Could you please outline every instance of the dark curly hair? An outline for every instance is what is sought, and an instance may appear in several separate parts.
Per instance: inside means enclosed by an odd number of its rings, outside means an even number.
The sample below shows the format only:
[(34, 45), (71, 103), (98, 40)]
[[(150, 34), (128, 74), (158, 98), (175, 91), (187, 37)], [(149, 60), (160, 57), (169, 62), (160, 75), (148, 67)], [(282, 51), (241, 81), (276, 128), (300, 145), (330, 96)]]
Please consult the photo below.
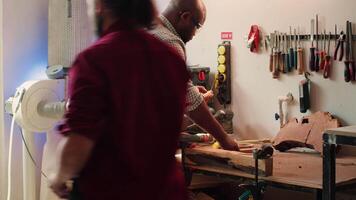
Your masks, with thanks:
[(113, 13), (117, 17), (124, 20), (130, 21), (136, 24), (136, 25), (149, 28), (152, 27), (156, 14), (156, 10), (154, 5), (152, 1), (150, 0), (102, 0), (102, 1)]

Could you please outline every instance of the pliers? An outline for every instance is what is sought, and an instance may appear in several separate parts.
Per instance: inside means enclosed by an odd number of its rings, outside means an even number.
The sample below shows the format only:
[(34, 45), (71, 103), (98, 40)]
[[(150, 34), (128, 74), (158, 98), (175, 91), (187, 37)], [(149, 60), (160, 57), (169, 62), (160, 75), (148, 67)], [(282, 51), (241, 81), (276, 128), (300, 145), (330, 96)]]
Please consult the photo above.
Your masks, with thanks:
[(342, 61), (344, 53), (344, 43), (346, 36), (343, 31), (341, 31), (340, 35), (337, 41), (338, 41), (337, 46), (334, 53), (334, 60), (338, 60), (337, 59), (338, 50), (340, 49), (339, 61)]

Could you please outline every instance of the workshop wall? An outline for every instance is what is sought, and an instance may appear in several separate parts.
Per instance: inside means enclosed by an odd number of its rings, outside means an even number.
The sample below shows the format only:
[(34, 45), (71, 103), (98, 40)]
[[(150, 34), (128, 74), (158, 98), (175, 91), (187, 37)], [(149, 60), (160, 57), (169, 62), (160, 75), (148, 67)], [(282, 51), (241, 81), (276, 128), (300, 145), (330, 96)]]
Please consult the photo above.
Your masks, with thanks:
[[(4, 107), (0, 106), (0, 157), (0, 198), (2, 197), (1, 194), (3, 194), (5, 190), (5, 181), (3, 177), (5, 177), (5, 172), (6, 174), (5, 168), (6, 162), (4, 154), (5, 154), (5, 145), (4, 124), (4, 115), (1, 113), (4, 113)], [(5, 105), (4, 104), (3, 91), (3, 57), (2, 59), (3, 53), (3, 26), (2, 28), (3, 20), (3, 1), (0, 1), (0, 105)]]
[[(2, 0), (3, 8), (3, 19), (2, 26), (3, 34), (1, 38), (1, 42), (3, 51), (3, 77), (1, 77), (1, 81), (4, 91), (0, 91), (5, 100), (15, 93), (17, 87), (26, 80), (31, 80), (45, 78), (45, 69), (47, 65), (47, 34), (48, 4), (48, 0), (31, 0), (31, 4), (27, 0)], [(12, 167), (12, 191), (17, 191), (12, 193), (12, 199), (22, 199), (22, 142), (19, 128), (15, 125), (14, 137)], [(11, 122), (11, 117), (2, 111), (0, 120), (4, 117), (4, 133), (5, 141), (4, 150), (1, 148), (1, 157), (7, 162), (1, 162), (1, 171), (6, 172), (7, 168), (9, 135)], [(2, 173), (0, 178), (2, 186), (0, 194), (0, 199), (6, 199), (7, 178), (7, 174)], [(39, 153), (45, 141), (45, 134), (36, 134), (36, 145)], [(36, 161), (41, 161), (41, 155), (34, 152)]]
[[(187, 44), (188, 64), (198, 64), (211, 67), (211, 72), (216, 72), (217, 60), (217, 45), (221, 42), (220, 33), (226, 31), (233, 32), (232, 49), (232, 103), (231, 108), (235, 114), (234, 121), (235, 133), (242, 139), (272, 137), (279, 131), (279, 121), (274, 120), (274, 114), (278, 112), (278, 104), (277, 97), (291, 92), (296, 101), (288, 107), (288, 115), (299, 118), (303, 115), (299, 111), (299, 97), (298, 82), (304, 78), (295, 72), (287, 75), (282, 74), (280, 80), (274, 80), (268, 68), (269, 52), (265, 51), (258, 54), (251, 53), (246, 47), (246, 38), (250, 30), (250, 26), (254, 24), (259, 25), (264, 34), (268, 34), (276, 30), (289, 33), (289, 25), (295, 28), (299, 26), (302, 34), (310, 33), (310, 20), (319, 14), (319, 30), (325, 29), (334, 33), (334, 25), (338, 24), (338, 30), (345, 29), (346, 19), (356, 23), (356, 14), (353, 10), (356, 6), (356, 1), (348, 0), (320, 0), (300, 2), (292, 5), (290, 1), (278, 0), (268, 0), (264, 1), (256, 0), (243, 1), (229, 0), (205, 0), (207, 11), (207, 20), (202, 29), (191, 42)], [(331, 80), (324, 79), (321, 73), (312, 73), (312, 90), (311, 101), (312, 111), (329, 111), (341, 120), (344, 125), (356, 124), (356, 109), (354, 103), (356, 99), (356, 84), (345, 83), (343, 77), (344, 64), (339, 62), (334, 62), (332, 71)], [(158, 6), (161, 11), (167, 4), (168, 0), (157, 0)], [(310, 42), (302, 42), (305, 51), (309, 51)], [(330, 52), (334, 52), (334, 44), (332, 40)], [(309, 59), (309, 54), (304, 56)]]

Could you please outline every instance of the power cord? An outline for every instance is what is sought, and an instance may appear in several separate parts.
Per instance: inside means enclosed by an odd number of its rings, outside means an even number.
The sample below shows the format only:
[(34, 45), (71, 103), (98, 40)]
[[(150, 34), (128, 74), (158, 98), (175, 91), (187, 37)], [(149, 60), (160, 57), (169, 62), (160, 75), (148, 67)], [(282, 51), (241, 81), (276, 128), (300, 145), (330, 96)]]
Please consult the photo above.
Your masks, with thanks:
[(23, 142), (25, 146), (26, 150), (32, 161), (35, 167), (39, 170), (40, 170), (41, 174), (47, 179), (48, 179), (48, 177), (37, 164), (30, 151), (27, 144), (25, 139), (24, 136), (24, 135), (21, 129), (19, 128)]

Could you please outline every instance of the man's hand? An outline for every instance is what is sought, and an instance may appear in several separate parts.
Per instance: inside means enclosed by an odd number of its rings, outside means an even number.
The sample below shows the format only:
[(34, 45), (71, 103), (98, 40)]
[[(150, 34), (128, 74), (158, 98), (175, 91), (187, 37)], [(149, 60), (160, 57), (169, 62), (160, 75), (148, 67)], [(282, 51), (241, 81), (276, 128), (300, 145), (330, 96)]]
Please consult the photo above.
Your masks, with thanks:
[(227, 134), (226, 137), (221, 141), (219, 141), (220, 144), (223, 149), (228, 150), (235, 151), (239, 151), (239, 148), (237, 142), (229, 136)]
[(62, 177), (58, 176), (58, 174), (53, 174), (49, 176), (49, 181), (50, 187), (55, 194), (59, 197), (63, 199), (68, 199), (69, 197), (70, 190), (66, 183), (69, 180), (66, 180)]
[(206, 88), (202, 86), (196, 86), (200, 93), (204, 95), (203, 96), (205, 102), (209, 102), (214, 96), (214, 94), (212, 90), (206, 90)]
[(209, 102), (214, 96), (214, 94), (212, 90), (211, 90), (207, 91), (207, 92), (203, 94), (203, 97), (205, 102)]
[(196, 86), (200, 93), (205, 94), (207, 91), (205, 87), (201, 86)]

